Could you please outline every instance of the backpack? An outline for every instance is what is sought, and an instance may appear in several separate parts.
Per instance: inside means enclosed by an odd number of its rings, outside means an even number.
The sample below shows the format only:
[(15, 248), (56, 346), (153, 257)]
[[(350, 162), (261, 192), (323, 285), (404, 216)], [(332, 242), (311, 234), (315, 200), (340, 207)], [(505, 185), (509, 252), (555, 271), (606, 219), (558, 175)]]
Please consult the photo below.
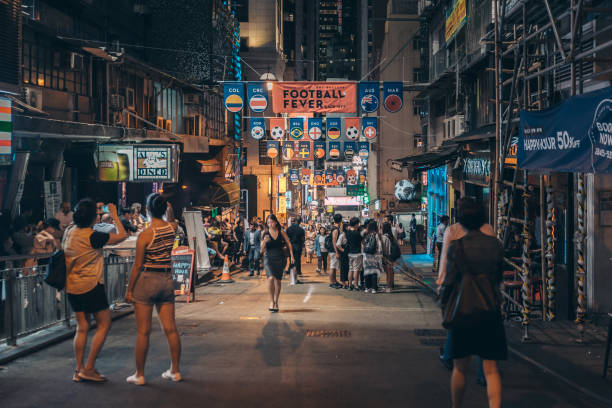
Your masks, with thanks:
[(366, 236), (364, 242), (364, 252), (367, 254), (373, 255), (377, 253), (377, 239), (376, 234), (371, 233)]
[(54, 252), (49, 259), (47, 271), (43, 279), (45, 283), (59, 290), (63, 290), (65, 286), (66, 282), (66, 269), (65, 256), (64, 251), (60, 249)]
[(390, 249), (389, 260), (393, 262), (400, 258), (401, 256), (401, 250), (396, 240), (390, 238)]
[(335, 252), (335, 250), (333, 244), (333, 232), (339, 229), (336, 227), (332, 229), (332, 230), (325, 238), (324, 245), (325, 249), (330, 253)]

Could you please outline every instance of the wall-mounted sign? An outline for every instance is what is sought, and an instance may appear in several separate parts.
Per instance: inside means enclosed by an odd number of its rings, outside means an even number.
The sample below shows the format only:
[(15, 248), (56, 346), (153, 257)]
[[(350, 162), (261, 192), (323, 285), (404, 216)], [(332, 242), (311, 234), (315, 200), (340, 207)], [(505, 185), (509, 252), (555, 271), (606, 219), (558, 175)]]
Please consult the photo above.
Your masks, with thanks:
[(361, 200), (357, 197), (352, 197), (347, 196), (343, 197), (325, 197), (325, 206), (357, 206), (361, 205)]
[(112, 182), (122, 181), (137, 182), (178, 182), (178, 149), (176, 145), (99, 145), (95, 157), (98, 169), (98, 180)]
[(465, 181), (474, 181), (486, 184), (488, 184), (490, 180), (491, 168), (491, 162), (489, 158), (483, 157), (468, 157), (463, 159), (463, 173)]
[(292, 192), (289, 190), (287, 190), (285, 194), (285, 203), (286, 209), (292, 209)]
[(450, 7), (446, 10), (445, 31), (445, 40), (447, 43), (453, 39), (455, 35), (459, 30), (465, 24), (467, 20), (466, 9), (466, 0), (455, 0)]
[(0, 98), (0, 155), (11, 155), (12, 127), (12, 121), (11, 108), (12, 104), (11, 100), (4, 98)]
[(358, 184), (354, 185), (347, 185), (346, 190), (346, 195), (349, 196), (363, 196), (366, 194), (366, 190), (365, 185), (361, 184)]
[(389, 163), (389, 167), (393, 170), (400, 172), (403, 170), (402, 163), (397, 161), (390, 161)]

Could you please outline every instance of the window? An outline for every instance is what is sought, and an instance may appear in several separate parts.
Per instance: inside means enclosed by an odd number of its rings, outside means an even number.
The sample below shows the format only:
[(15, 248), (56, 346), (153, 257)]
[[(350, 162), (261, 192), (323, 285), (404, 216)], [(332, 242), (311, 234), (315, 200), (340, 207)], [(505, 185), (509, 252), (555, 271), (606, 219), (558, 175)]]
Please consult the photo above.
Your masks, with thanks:
[(239, 22), (248, 22), (249, 20), (249, 0), (237, 0), (235, 6), (235, 14), (238, 19)]
[(248, 52), (249, 50), (249, 38), (247, 37), (242, 37), (240, 40), (240, 52)]

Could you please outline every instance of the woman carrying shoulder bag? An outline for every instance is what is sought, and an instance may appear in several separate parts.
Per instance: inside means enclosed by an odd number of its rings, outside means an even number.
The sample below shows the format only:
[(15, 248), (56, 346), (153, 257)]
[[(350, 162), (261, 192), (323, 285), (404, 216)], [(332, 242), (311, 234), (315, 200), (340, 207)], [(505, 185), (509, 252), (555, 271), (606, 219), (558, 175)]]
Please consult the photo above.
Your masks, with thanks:
[(457, 213), (457, 220), (466, 233), (459, 238), (450, 242), (448, 246), (444, 279), (441, 290), (441, 301), (443, 309), (443, 326), (449, 329), (445, 358), (453, 359), (453, 370), (451, 380), (452, 407), (457, 408), (461, 407), (465, 389), (470, 356), (477, 355), (483, 360), (483, 367), (487, 385), (487, 391), (490, 408), (500, 408), (502, 388), (497, 361), (507, 359), (507, 349), (506, 338), (500, 310), (501, 305), (499, 287), (502, 281), (503, 271), (503, 247), (497, 239), (482, 232), (482, 228), (485, 224), (485, 214), (482, 205), (472, 198), (464, 198), (459, 201)]
[(281, 289), (281, 281), (286, 262), (286, 257), (283, 249), (283, 245), (287, 247), (292, 266), (295, 262), (293, 251), (290, 241), (287, 235), (283, 230), (277, 218), (274, 214), (269, 214), (266, 220), (266, 229), (263, 235), (263, 241), (261, 247), (261, 252), (263, 255), (263, 264), (268, 280), (268, 289), (270, 297), (270, 301), (269, 312), (279, 312), (278, 301)]
[[(90, 199), (83, 199), (76, 205), (73, 218), (75, 225), (66, 230), (62, 247), (65, 253), (66, 271), (66, 286), (67, 298), (75, 314), (77, 325), (74, 341), (74, 350), (76, 361), (76, 368), (73, 377), (73, 381), (78, 382), (82, 380), (101, 382), (106, 381), (106, 377), (100, 374), (95, 368), (95, 363), (98, 355), (102, 348), (110, 328), (111, 320), (109, 307), (104, 286), (104, 261), (102, 249), (105, 245), (116, 244), (126, 239), (127, 235), (119, 219), (115, 205), (108, 204), (109, 211), (117, 227), (118, 233), (111, 234), (94, 231), (92, 227), (96, 222), (97, 215), (95, 202)], [(84, 365), (84, 357), (90, 325), (86, 314), (93, 314), (97, 324), (96, 332), (93, 338), (87, 361)]]

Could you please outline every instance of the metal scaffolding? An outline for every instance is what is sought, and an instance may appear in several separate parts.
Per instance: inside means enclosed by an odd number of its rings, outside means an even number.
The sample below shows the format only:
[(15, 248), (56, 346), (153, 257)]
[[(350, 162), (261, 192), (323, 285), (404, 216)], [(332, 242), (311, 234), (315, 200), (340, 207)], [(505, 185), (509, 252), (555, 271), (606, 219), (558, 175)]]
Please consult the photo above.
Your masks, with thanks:
[[(522, 263), (507, 261), (508, 266), (517, 270), (521, 277), (521, 319), (524, 329), (523, 340), (529, 340), (529, 319), (536, 317), (547, 320), (555, 319), (555, 213), (551, 175), (539, 176), (539, 183), (533, 183), (536, 178), (506, 162), (518, 135), (519, 111), (524, 110), (542, 110), (566, 98), (583, 92), (584, 86), (612, 72), (612, 59), (601, 54), (612, 47), (612, 24), (608, 19), (612, 14), (612, 0), (493, 0), (494, 27), (481, 41), (494, 45), (493, 67), (488, 68), (495, 71), (496, 162), (493, 185), (495, 200), (492, 207), (499, 237), (508, 245), (513, 223), (521, 226), (523, 240)], [(575, 202), (568, 206), (576, 209), (575, 243), (576, 321), (581, 340), (584, 329), (586, 308), (585, 297), (585, 210), (584, 174), (574, 174), (571, 183), (571, 189), (576, 188)], [(533, 247), (532, 232), (536, 215), (540, 217), (540, 231), (539, 248)], [(537, 297), (539, 293), (538, 308), (533, 302)], [(532, 261), (532, 257), (541, 257), (539, 262)], [(520, 206), (519, 192), (522, 196), (522, 210)], [(533, 212), (533, 208), (540, 208), (539, 214)]]

